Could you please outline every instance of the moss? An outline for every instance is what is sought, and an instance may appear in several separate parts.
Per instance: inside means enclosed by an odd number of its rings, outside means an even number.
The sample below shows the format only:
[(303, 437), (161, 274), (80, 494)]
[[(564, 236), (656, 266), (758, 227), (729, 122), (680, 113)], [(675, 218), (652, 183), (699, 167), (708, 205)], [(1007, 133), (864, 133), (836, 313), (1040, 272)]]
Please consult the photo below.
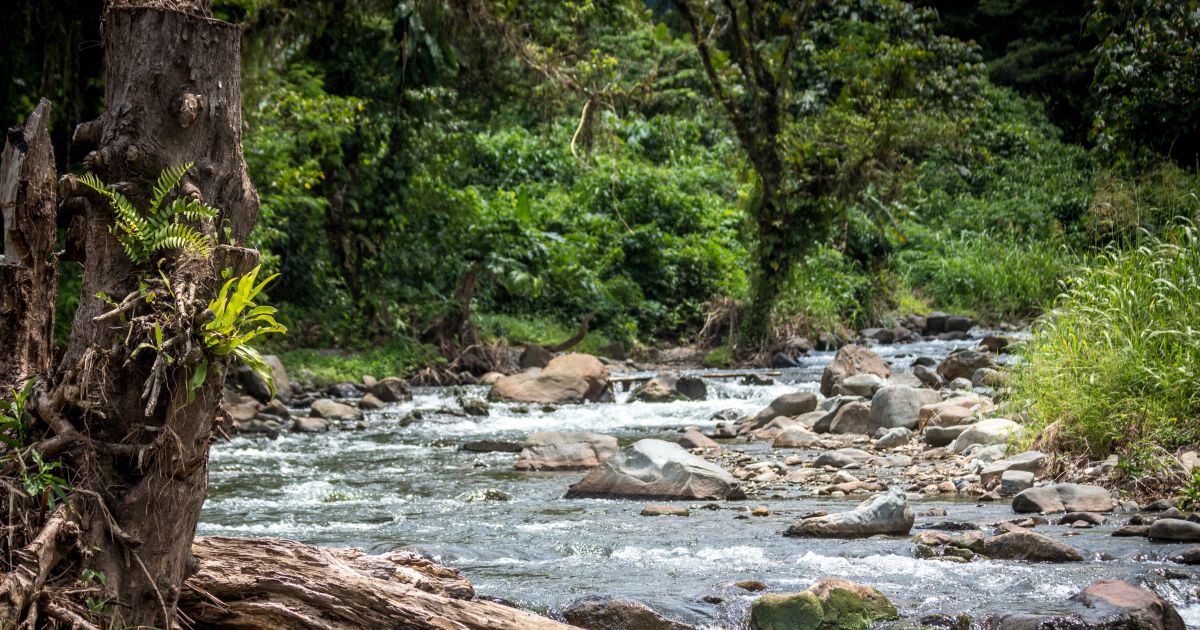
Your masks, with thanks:
[(840, 580), (822, 580), (806, 591), (786, 594), (766, 594), (752, 604), (750, 626), (751, 630), (867, 630), (874, 622), (899, 619), (899, 612), (883, 593), (871, 587)]
[(757, 599), (752, 605), (750, 625), (751, 630), (815, 630), (823, 627), (824, 614), (820, 600), (813, 593), (807, 592), (785, 594), (767, 594)]
[(822, 630), (860, 630), (877, 621), (899, 619), (898, 611), (885, 596), (877, 590), (866, 587), (859, 593), (840, 588), (831, 589), (824, 599), (823, 608), (825, 615)]
[(721, 346), (706, 353), (702, 360), (703, 366), (707, 368), (726, 368), (731, 367), (735, 364), (731, 349), (727, 346)]

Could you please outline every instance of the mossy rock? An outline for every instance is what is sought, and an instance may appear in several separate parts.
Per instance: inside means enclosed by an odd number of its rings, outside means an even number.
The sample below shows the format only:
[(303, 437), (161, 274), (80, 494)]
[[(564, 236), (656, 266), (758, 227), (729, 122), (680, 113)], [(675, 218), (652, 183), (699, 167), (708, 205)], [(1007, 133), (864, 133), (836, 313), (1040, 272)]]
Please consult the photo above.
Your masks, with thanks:
[(898, 611), (885, 595), (871, 587), (843, 580), (825, 578), (803, 592), (787, 594), (768, 594), (756, 600), (752, 607), (750, 626), (751, 630), (865, 630), (875, 622), (899, 619)]

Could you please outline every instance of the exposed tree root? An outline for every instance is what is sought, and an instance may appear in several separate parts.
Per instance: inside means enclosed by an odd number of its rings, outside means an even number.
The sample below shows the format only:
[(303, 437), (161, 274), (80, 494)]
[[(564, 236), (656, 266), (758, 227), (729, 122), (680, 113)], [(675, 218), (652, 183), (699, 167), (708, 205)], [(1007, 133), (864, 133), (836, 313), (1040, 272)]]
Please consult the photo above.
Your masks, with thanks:
[(70, 519), (67, 506), (60, 505), (52, 514), (33, 541), (15, 554), (15, 564), (0, 585), (0, 620), (11, 620), (23, 618), (28, 606), (37, 599), (52, 569), (68, 552), (75, 544), (79, 535), (78, 525)]

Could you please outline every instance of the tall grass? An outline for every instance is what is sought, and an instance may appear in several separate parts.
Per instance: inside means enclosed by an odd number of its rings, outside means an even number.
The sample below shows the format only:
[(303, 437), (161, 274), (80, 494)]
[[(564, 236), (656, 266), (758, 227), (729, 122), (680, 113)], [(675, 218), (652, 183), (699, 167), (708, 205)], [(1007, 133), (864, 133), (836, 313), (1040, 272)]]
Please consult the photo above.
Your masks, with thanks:
[(1159, 447), (1170, 450), (1200, 441), (1200, 237), (1194, 224), (1188, 223), (1147, 238), (1144, 245), (1122, 251), (1113, 249), (1069, 279), (1053, 310), (1036, 326), (1024, 363), (1015, 370), (1013, 401), (1028, 416), (1035, 428), (1029, 433), (1064, 451), (1100, 458), (1118, 452), (1128, 470), (1136, 474), (1146, 461), (1146, 454)]

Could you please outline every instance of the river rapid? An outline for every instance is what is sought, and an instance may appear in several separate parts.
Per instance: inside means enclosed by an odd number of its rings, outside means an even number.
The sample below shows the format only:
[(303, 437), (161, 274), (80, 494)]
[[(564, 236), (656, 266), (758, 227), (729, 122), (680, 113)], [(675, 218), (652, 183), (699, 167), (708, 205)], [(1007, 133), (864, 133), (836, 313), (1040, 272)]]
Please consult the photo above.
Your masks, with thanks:
[[(459, 570), (475, 584), (478, 593), (549, 613), (587, 595), (626, 597), (642, 601), (661, 613), (704, 628), (744, 628), (749, 604), (759, 595), (734, 586), (739, 580), (761, 580), (773, 591), (800, 591), (821, 577), (841, 577), (879, 587), (909, 620), (930, 613), (969, 614), (978, 621), (995, 613), (1063, 611), (1065, 599), (1097, 579), (1118, 578), (1140, 582), (1175, 603), (1190, 628), (1200, 628), (1197, 571), (1160, 560), (1183, 546), (1149, 544), (1144, 538), (1114, 538), (1109, 534), (1126, 519), (1122, 515), (1095, 529), (1077, 530), (1051, 525), (1037, 530), (1053, 536), (1078, 533), (1064, 540), (1084, 553), (1086, 562), (1059, 565), (993, 561), (960, 564), (912, 558), (910, 537), (834, 540), (784, 538), (782, 531), (800, 515), (817, 510), (833, 512), (852, 508), (861, 498), (835, 499), (784, 492), (719, 504), (719, 509), (693, 509), (689, 517), (640, 517), (644, 501), (561, 498), (568, 486), (584, 473), (522, 473), (514, 470), (515, 453), (467, 453), (457, 448), (465, 441), (484, 439), (520, 440), (536, 431), (587, 431), (617, 436), (622, 445), (650, 436), (674, 441), (684, 426), (713, 429), (717, 412), (753, 413), (784, 392), (817, 390), (821, 372), (833, 353), (812, 353), (799, 368), (786, 370), (769, 386), (744, 385), (735, 380), (708, 380), (708, 400), (657, 404), (624, 402), (629, 394), (618, 391), (616, 403), (561, 407), (551, 411), (494, 403), (488, 417), (464, 417), (435, 410), (460, 408), (462, 398), (486, 397), (486, 387), (415, 389), (414, 400), (366, 414), (368, 429), (317, 434), (285, 434), (276, 439), (240, 436), (213, 447), (210, 468), (210, 493), (201, 517), (200, 535), (276, 536), (319, 545), (360, 547), (374, 553), (406, 547)], [(916, 513), (940, 506), (947, 516), (918, 517), (914, 532), (931, 523), (952, 520), (983, 524), (1014, 518), (1008, 503), (916, 499), (911, 503)], [(940, 357), (972, 342), (933, 342), (873, 347), (901, 371), (917, 356)], [(768, 444), (733, 441), (724, 447), (767, 456)], [(472, 492), (499, 489), (509, 500), (472, 500)], [(422, 419), (402, 427), (402, 419), (414, 410), (425, 410)], [(747, 509), (769, 507), (769, 517), (747, 517)], [(778, 450), (777, 455), (816, 456), (813, 452)]]

